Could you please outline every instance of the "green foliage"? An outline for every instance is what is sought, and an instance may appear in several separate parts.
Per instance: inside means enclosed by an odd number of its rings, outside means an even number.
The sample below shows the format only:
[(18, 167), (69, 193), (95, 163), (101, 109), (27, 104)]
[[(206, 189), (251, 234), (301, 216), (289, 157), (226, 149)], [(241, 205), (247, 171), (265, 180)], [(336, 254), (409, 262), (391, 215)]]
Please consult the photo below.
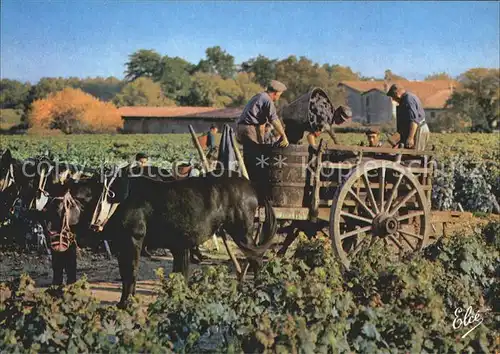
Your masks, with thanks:
[(22, 116), (22, 112), (21, 110), (13, 109), (0, 109), (0, 129), (7, 129), (14, 126), (21, 124)]
[(461, 113), (471, 121), (473, 126), (473, 131), (489, 131), (498, 127), (500, 119), (500, 108), (499, 104), (500, 96), (500, 73), (499, 69), (474, 68), (467, 71), (458, 78), (462, 86), (454, 92), (446, 104), (455, 112)]
[(114, 104), (118, 106), (152, 106), (156, 107), (176, 105), (174, 101), (168, 98), (164, 97), (160, 84), (157, 83), (146, 77), (141, 77), (131, 82), (124, 86), (121, 92), (117, 94), (113, 100)]
[(438, 160), (439, 166), (433, 181), (433, 185), (432, 202), (433, 208), (441, 210), (457, 210), (459, 202), (465, 210), (472, 211), (491, 212), (494, 208), (494, 198), (499, 198), (500, 194), (499, 184), (500, 170), (499, 164), (493, 161), (483, 162), (475, 156), (464, 154), (458, 155), (448, 156)]
[(354, 72), (352, 70), (349, 66), (343, 66), (336, 64), (332, 65), (328, 64), (323, 65), (323, 66), (330, 75), (331, 79), (336, 82), (352, 80), (360, 80), (360, 73)]
[(287, 87), (287, 91), (284, 92), (282, 96), (283, 99), (281, 104), (283, 105), (292, 101), (316, 87), (320, 87), (326, 91), (330, 99), (335, 106), (345, 104), (345, 93), (337, 87), (338, 82), (331, 81), (329, 72), (323, 67), (302, 56), (298, 60), (296, 56), (290, 56), (278, 62), (276, 66), (276, 79), (284, 83)]
[(441, 73), (436, 73), (426, 76), (424, 80), (426, 81), (439, 80), (453, 80), (453, 79), (450, 75), (445, 72), (439, 72)]
[(153, 50), (148, 50), (142, 49), (132, 53), (129, 57), (129, 61), (125, 64), (127, 68), (125, 74), (126, 74), (125, 78), (129, 81), (133, 81), (139, 78), (144, 77), (149, 78), (155, 81), (161, 77), (161, 63), (162, 59), (160, 54)]
[[(487, 244), (480, 234), (443, 240), (410, 258), (393, 260), (382, 246), (364, 250), (353, 262), (348, 272), (343, 271), (335, 259), (328, 240), (300, 238), (294, 259), (271, 259), (255, 276), (253, 281), (239, 284), (224, 266), (208, 266), (195, 270), (187, 284), (179, 273), (164, 277), (162, 271), (157, 271), (161, 284), (157, 299), (146, 310), (136, 301), (125, 311), (110, 307), (102, 307), (91, 295), (85, 279), (63, 289), (52, 288), (44, 292), (36, 291), (32, 280), (23, 275), (16, 283), (0, 284), (0, 350), (11, 352), (42, 352), (65, 351), (92, 352), (183, 352), (187, 353), (228, 352), (296, 353), (303, 352), (365, 353), (434, 352), (491, 352), (495, 345), (498, 316), (488, 311), (488, 306), (498, 311), (498, 282), (494, 282), (499, 266), (493, 262), (499, 257), (499, 249)], [(480, 313), (485, 321), (465, 338), (460, 338), (472, 325), (454, 330), (455, 309), (469, 306)]]
[(0, 109), (24, 109), (28, 99), (31, 86), (29, 83), (23, 83), (17, 80), (1, 79), (0, 82)]
[(219, 46), (214, 46), (206, 49), (206, 59), (202, 59), (195, 70), (200, 72), (207, 73), (220, 76), (224, 79), (232, 78), (236, 72), (235, 68), (234, 57), (228, 53)]
[(403, 80), (407, 80), (407, 79), (401, 76), (394, 74), (390, 69), (386, 69), (384, 75), (384, 80), (390, 81)]
[(277, 59), (270, 59), (262, 55), (259, 55), (255, 58), (251, 58), (250, 60), (246, 61), (241, 64), (241, 70), (248, 73), (253, 73), (255, 76), (255, 81), (263, 87), (267, 87), (270, 83), (276, 76), (276, 65), (278, 61)]
[(193, 65), (181, 58), (164, 56), (161, 62), (162, 67), (160, 82), (164, 95), (173, 100), (180, 102), (183, 97), (188, 95), (190, 86), (191, 86), (190, 71), (193, 70)]

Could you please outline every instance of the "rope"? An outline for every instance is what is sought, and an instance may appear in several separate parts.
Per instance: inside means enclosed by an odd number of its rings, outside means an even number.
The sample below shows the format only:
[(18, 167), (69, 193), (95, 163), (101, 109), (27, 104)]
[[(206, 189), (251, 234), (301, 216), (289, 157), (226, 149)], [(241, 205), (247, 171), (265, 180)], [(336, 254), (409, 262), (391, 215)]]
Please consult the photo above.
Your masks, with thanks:
[(54, 234), (50, 235), (51, 241), (51, 247), (53, 251), (60, 252), (64, 252), (70, 247), (72, 243), (76, 244), (76, 240), (75, 235), (72, 231), (69, 223), (71, 210), (73, 208), (80, 210), (82, 209), (81, 203), (74, 199), (69, 191), (62, 197), (54, 198), (55, 199), (62, 199), (62, 206), (64, 211), (61, 230), (58, 234)]

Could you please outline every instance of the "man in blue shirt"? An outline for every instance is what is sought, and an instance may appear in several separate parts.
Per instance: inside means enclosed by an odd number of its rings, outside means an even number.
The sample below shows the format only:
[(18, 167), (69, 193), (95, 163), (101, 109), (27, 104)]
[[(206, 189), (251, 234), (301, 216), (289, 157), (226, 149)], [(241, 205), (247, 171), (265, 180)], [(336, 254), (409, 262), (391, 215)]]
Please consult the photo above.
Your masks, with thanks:
[(399, 104), (397, 108), (397, 130), (400, 135), (400, 141), (405, 144), (405, 148), (420, 150), (425, 150), (430, 134), (430, 132), (425, 120), (425, 114), (422, 103), (417, 96), (412, 93), (405, 90), (401, 85), (393, 84), (390, 88), (386, 95)]
[(237, 121), (237, 136), (240, 143), (245, 147), (245, 145), (264, 144), (265, 128), (265, 124), (270, 123), (281, 137), (280, 147), (285, 147), (289, 145), (288, 139), (286, 135), (280, 120), (279, 120), (274, 102), (278, 100), (283, 92), (286, 91), (286, 86), (282, 83), (273, 79), (267, 90), (252, 97), (245, 107), (241, 115)]

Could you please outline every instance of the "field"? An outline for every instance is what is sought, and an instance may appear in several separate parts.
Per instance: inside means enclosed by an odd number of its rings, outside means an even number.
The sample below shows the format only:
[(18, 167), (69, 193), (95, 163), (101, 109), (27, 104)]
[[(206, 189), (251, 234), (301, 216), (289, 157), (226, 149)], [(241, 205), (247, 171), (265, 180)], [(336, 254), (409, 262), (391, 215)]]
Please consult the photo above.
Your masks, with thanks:
[[(298, 240), (283, 259), (275, 258), (272, 251), (263, 270), (243, 284), (238, 284), (223, 248), (217, 253), (209, 242), (203, 252), (211, 258), (195, 268), (189, 289), (178, 275), (170, 275), (171, 257), (167, 251), (155, 253), (152, 259), (141, 259), (137, 303), (127, 311), (117, 310), (112, 306), (119, 298), (119, 275), (116, 259), (108, 260), (103, 252), (82, 251), (79, 257), (78, 275), (87, 277), (68, 288), (43, 290), (51, 281), (50, 261), (46, 255), (7, 250), (1, 252), (0, 283), (0, 351), (39, 352), (61, 351), (78, 352), (281, 352), (388, 353), (407, 352), (493, 352), (500, 347), (498, 307), (500, 292), (498, 284), (500, 248), (500, 223), (496, 217), (481, 218), (449, 239), (444, 239), (409, 258), (395, 260), (383, 250), (374, 248), (360, 254), (349, 271), (342, 270), (335, 260), (328, 240)], [(151, 164), (169, 168), (173, 162), (197, 156), (189, 135), (144, 135), (0, 136), (0, 150), (10, 148), (14, 157), (23, 159), (50, 151), (59, 160), (93, 168), (130, 161), (138, 151), (149, 153)], [(488, 211), (491, 194), (499, 198), (499, 136), (491, 134), (433, 134), (432, 139), (442, 171), (437, 177), (433, 200), (433, 209), (455, 209), (457, 201), (466, 209), (476, 213)], [(475, 312), (480, 311), (484, 322), (466, 337), (460, 337), (474, 326), (453, 327), (457, 308), (466, 310), (470, 305)], [(363, 134), (339, 134), (341, 144), (358, 144), (366, 139)], [(62, 293), (64, 301), (52, 297)]]

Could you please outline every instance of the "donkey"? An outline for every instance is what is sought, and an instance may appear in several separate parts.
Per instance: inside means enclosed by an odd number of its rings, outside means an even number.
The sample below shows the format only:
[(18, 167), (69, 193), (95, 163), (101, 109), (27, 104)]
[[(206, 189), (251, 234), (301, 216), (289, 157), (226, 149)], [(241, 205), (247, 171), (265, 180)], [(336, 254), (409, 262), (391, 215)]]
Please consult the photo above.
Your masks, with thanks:
[(126, 307), (130, 294), (134, 296), (141, 249), (144, 244), (152, 248), (168, 248), (173, 256), (173, 272), (181, 272), (186, 279), (189, 275), (189, 253), (192, 248), (205, 242), (217, 231), (225, 239), (228, 233), (251, 262), (254, 269), (261, 264), (264, 253), (272, 244), (277, 227), (277, 221), (269, 200), (265, 201), (266, 219), (261, 231), (263, 244), (256, 246), (253, 236), (255, 229), (254, 219), (258, 206), (257, 193), (249, 180), (238, 176), (231, 176), (226, 173), (219, 177), (209, 175), (170, 182), (161, 182), (142, 176), (132, 178), (127, 175), (116, 178), (110, 188), (121, 203), (104, 228), (105, 233), (114, 235), (117, 241), (119, 269), (122, 279), (122, 294), (118, 307)]

